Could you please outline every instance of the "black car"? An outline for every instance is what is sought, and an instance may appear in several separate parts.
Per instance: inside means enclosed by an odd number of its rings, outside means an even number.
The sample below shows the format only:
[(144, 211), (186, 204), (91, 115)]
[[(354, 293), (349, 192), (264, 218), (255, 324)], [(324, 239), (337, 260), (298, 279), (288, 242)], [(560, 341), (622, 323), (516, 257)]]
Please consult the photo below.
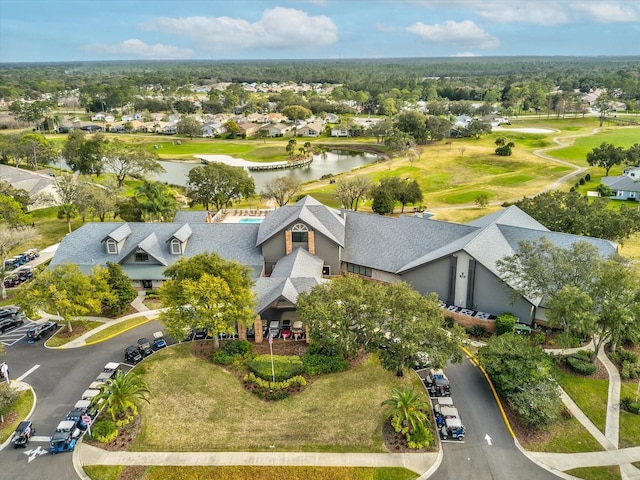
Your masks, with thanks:
[(25, 448), (29, 440), (34, 433), (35, 435), (35, 429), (33, 426), (31, 421), (23, 421), (19, 423), (19, 424), (14, 433), (13, 440), (14, 447), (20, 447)]
[(190, 339), (195, 340), (202, 340), (207, 338), (208, 334), (208, 330), (206, 329), (195, 329), (191, 331)]
[(46, 336), (53, 334), (59, 327), (58, 323), (51, 321), (46, 321), (42, 323), (37, 325), (36, 325), (28, 330), (26, 335), (28, 343), (32, 343)]
[(130, 345), (124, 349), (125, 362), (136, 364), (140, 362), (143, 358), (137, 346)]
[(144, 357), (151, 355), (153, 352), (150, 342), (145, 338), (141, 338), (137, 340), (137, 345), (140, 352)]
[(14, 315), (16, 316), (4, 318), (0, 318), (0, 334), (18, 327), (24, 324), (24, 317), (19, 314)]

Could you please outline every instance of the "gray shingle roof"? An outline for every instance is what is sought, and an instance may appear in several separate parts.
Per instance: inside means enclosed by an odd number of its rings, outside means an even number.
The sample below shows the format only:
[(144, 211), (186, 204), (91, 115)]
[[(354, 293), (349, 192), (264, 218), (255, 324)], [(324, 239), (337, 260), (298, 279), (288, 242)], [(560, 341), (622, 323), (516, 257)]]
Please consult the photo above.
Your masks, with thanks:
[(190, 227), (189, 224), (185, 224), (177, 230), (173, 235), (173, 237), (183, 243), (188, 240), (191, 236), (193, 232)]
[[(182, 255), (171, 255), (170, 244), (167, 243), (182, 226), (175, 223), (99, 223), (86, 224), (65, 237), (61, 242), (56, 253), (51, 262), (51, 266), (71, 262), (83, 266), (105, 265), (107, 261), (120, 263), (139, 246), (151, 256), (168, 265), (174, 264)], [(215, 224), (199, 223), (190, 225), (192, 233), (184, 253), (185, 258), (208, 251), (216, 252), (226, 259), (239, 262), (251, 268), (255, 277), (259, 276), (263, 267), (263, 259), (260, 249), (256, 247), (258, 224)], [(107, 254), (105, 245), (101, 241), (124, 224), (132, 230), (119, 253), (115, 255)], [(130, 276), (133, 280), (150, 279), (146, 275), (142, 278)], [(139, 273), (144, 271), (138, 268), (131, 270)], [(130, 264), (121, 264), (126, 271)]]
[(343, 218), (335, 211), (325, 206), (310, 196), (306, 196), (293, 205), (286, 205), (268, 213), (262, 222), (259, 226), (257, 245), (259, 246), (274, 235), (280, 232), (285, 228), (291, 226), (294, 222), (301, 221), (307, 224), (314, 230), (332, 240), (341, 246), (344, 246), (345, 238), (345, 223)]
[(114, 230), (107, 235), (102, 241), (107, 240), (105, 239), (110, 238), (118, 242), (127, 238), (131, 233), (131, 229), (129, 225), (125, 223), (119, 226)]
[(278, 260), (271, 274), (271, 277), (301, 278), (305, 277), (322, 278), (322, 270), (324, 263), (322, 259), (311, 254), (305, 249), (298, 247), (290, 254)]
[(208, 212), (204, 210), (178, 210), (175, 215), (173, 221), (176, 223), (205, 223), (208, 216)]
[(283, 298), (295, 304), (300, 293), (307, 291), (326, 280), (313, 278), (308, 278), (260, 277), (256, 282), (253, 289), (257, 298), (256, 312), (259, 313), (270, 307), (273, 302)]
[(613, 190), (619, 191), (640, 192), (640, 181), (637, 180), (627, 175), (620, 176), (615, 176), (603, 177), (601, 180), (602, 183), (609, 186)]
[(548, 231), (546, 227), (527, 214), (516, 206), (513, 205), (506, 208), (489, 214), (467, 223), (467, 225), (483, 227), (493, 223), (517, 226), (533, 229)]
[(477, 227), (433, 220), (410, 216), (403, 216), (399, 218), (386, 217), (367, 213), (348, 211), (346, 215), (346, 225), (345, 248), (343, 256), (343, 261), (390, 272), (396, 272), (417, 259), (444, 247), (478, 229)]

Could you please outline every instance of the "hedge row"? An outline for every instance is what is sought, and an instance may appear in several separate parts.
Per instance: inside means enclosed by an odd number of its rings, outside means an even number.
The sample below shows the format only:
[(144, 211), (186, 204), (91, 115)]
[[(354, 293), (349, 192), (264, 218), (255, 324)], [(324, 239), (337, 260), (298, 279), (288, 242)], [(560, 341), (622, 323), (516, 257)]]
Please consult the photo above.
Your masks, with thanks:
[(572, 371), (581, 375), (591, 375), (597, 371), (597, 365), (589, 360), (588, 354), (586, 357), (583, 353), (579, 352), (566, 357), (566, 362), (568, 366)]
[(302, 358), (305, 373), (311, 376), (314, 376), (320, 374), (325, 374), (342, 371), (348, 369), (348, 361), (341, 356), (329, 356), (318, 354), (312, 354), (306, 353)]

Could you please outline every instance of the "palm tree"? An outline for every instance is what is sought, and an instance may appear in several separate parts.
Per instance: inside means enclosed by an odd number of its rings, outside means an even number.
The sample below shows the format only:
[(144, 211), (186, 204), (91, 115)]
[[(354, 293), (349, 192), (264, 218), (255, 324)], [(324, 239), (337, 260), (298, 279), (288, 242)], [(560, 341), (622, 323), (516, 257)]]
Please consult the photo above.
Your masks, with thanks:
[(413, 387), (409, 388), (407, 385), (403, 385), (402, 390), (395, 388), (392, 389), (392, 397), (383, 401), (381, 405), (388, 407), (387, 411), (391, 419), (392, 425), (397, 432), (408, 434), (418, 429), (423, 428), (427, 419), (427, 413), (430, 409), (428, 404), (420, 394), (415, 391)]
[(293, 158), (297, 144), (297, 141), (294, 139), (290, 139), (286, 147), (286, 152), (288, 153), (290, 160)]
[(129, 408), (135, 412), (139, 401), (144, 401), (150, 403), (146, 395), (150, 393), (146, 384), (140, 377), (134, 374), (125, 375), (122, 371), (118, 371), (114, 377), (108, 380), (101, 388), (101, 392), (94, 398), (94, 402), (104, 401), (107, 410), (115, 421), (117, 416), (123, 416)]

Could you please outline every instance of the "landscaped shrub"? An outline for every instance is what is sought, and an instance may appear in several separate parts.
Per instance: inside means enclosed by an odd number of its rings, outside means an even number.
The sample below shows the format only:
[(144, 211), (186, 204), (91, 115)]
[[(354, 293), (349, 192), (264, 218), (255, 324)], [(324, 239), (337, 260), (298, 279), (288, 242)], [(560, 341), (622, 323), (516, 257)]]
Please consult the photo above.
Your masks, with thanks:
[(584, 356), (579, 354), (572, 354), (566, 358), (566, 362), (568, 366), (572, 371), (581, 375), (591, 375), (597, 371), (597, 365), (591, 362), (587, 359), (585, 360)]
[(555, 336), (555, 342), (558, 347), (563, 348), (575, 348), (579, 347), (582, 343), (580, 339), (568, 332), (561, 332)]
[(584, 177), (586, 181), (590, 181), (591, 180), (591, 176), (588, 172)]
[(585, 180), (584, 178), (580, 178), (579, 183), (580, 185), (584, 185), (585, 184)]
[(314, 376), (320, 374), (326, 374), (346, 370), (348, 366), (347, 360), (340, 356), (328, 356), (317, 354), (312, 354), (306, 353), (302, 358), (305, 373), (311, 376)]
[(495, 323), (495, 331), (497, 336), (507, 333), (511, 333), (514, 332), (516, 321), (515, 316), (509, 313), (503, 313), (496, 318)]
[(636, 402), (630, 397), (625, 396), (621, 398), (620, 403), (621, 408), (626, 411), (636, 414), (640, 414), (640, 402)]
[(214, 364), (227, 366), (232, 364), (235, 360), (235, 356), (228, 354), (225, 350), (215, 352), (212, 356), (212, 361)]
[(116, 423), (110, 420), (103, 420), (98, 422), (92, 426), (92, 434), (93, 438), (99, 442), (104, 443), (108, 443), (115, 439), (118, 435), (118, 430), (116, 426)]
[(636, 363), (624, 362), (620, 372), (621, 378), (625, 379), (636, 378), (640, 377), (640, 363)]
[(258, 376), (266, 380), (271, 380), (274, 376), (276, 381), (280, 381), (288, 379), (294, 376), (304, 373), (304, 366), (300, 357), (296, 356), (285, 356), (273, 355), (273, 372), (272, 369), (272, 357), (269, 355), (258, 355), (247, 363), (249, 370)]
[(534, 344), (535, 345), (542, 345), (545, 343), (546, 339), (546, 335), (542, 332), (537, 331), (539, 332), (534, 332), (530, 337), (530, 342)]
[(467, 329), (468, 336), (469, 335), (475, 337), (481, 338), (485, 338), (489, 336), (487, 330), (484, 326), (480, 325), (475, 325)]
[(272, 381), (268, 381), (256, 376), (252, 371), (249, 374), (245, 375), (244, 380), (245, 384), (256, 388), (249, 388), (252, 392), (261, 398), (271, 401), (278, 400), (288, 397), (293, 389), (306, 386), (306, 379), (300, 375), (292, 377), (286, 380), (274, 382)]
[(611, 355), (612, 359), (617, 363), (622, 364), (626, 362), (633, 363), (638, 363), (638, 356), (634, 352), (627, 350), (622, 347), (619, 347), (616, 352), (612, 352)]
[(243, 356), (246, 356), (251, 350), (251, 343), (245, 340), (230, 340), (225, 342), (222, 350), (215, 352), (212, 356), (212, 362), (215, 364), (228, 366), (237, 362), (242, 363)]
[(455, 319), (452, 317), (448, 315), (445, 315), (444, 318), (443, 326), (446, 328), (452, 328), (455, 323)]

